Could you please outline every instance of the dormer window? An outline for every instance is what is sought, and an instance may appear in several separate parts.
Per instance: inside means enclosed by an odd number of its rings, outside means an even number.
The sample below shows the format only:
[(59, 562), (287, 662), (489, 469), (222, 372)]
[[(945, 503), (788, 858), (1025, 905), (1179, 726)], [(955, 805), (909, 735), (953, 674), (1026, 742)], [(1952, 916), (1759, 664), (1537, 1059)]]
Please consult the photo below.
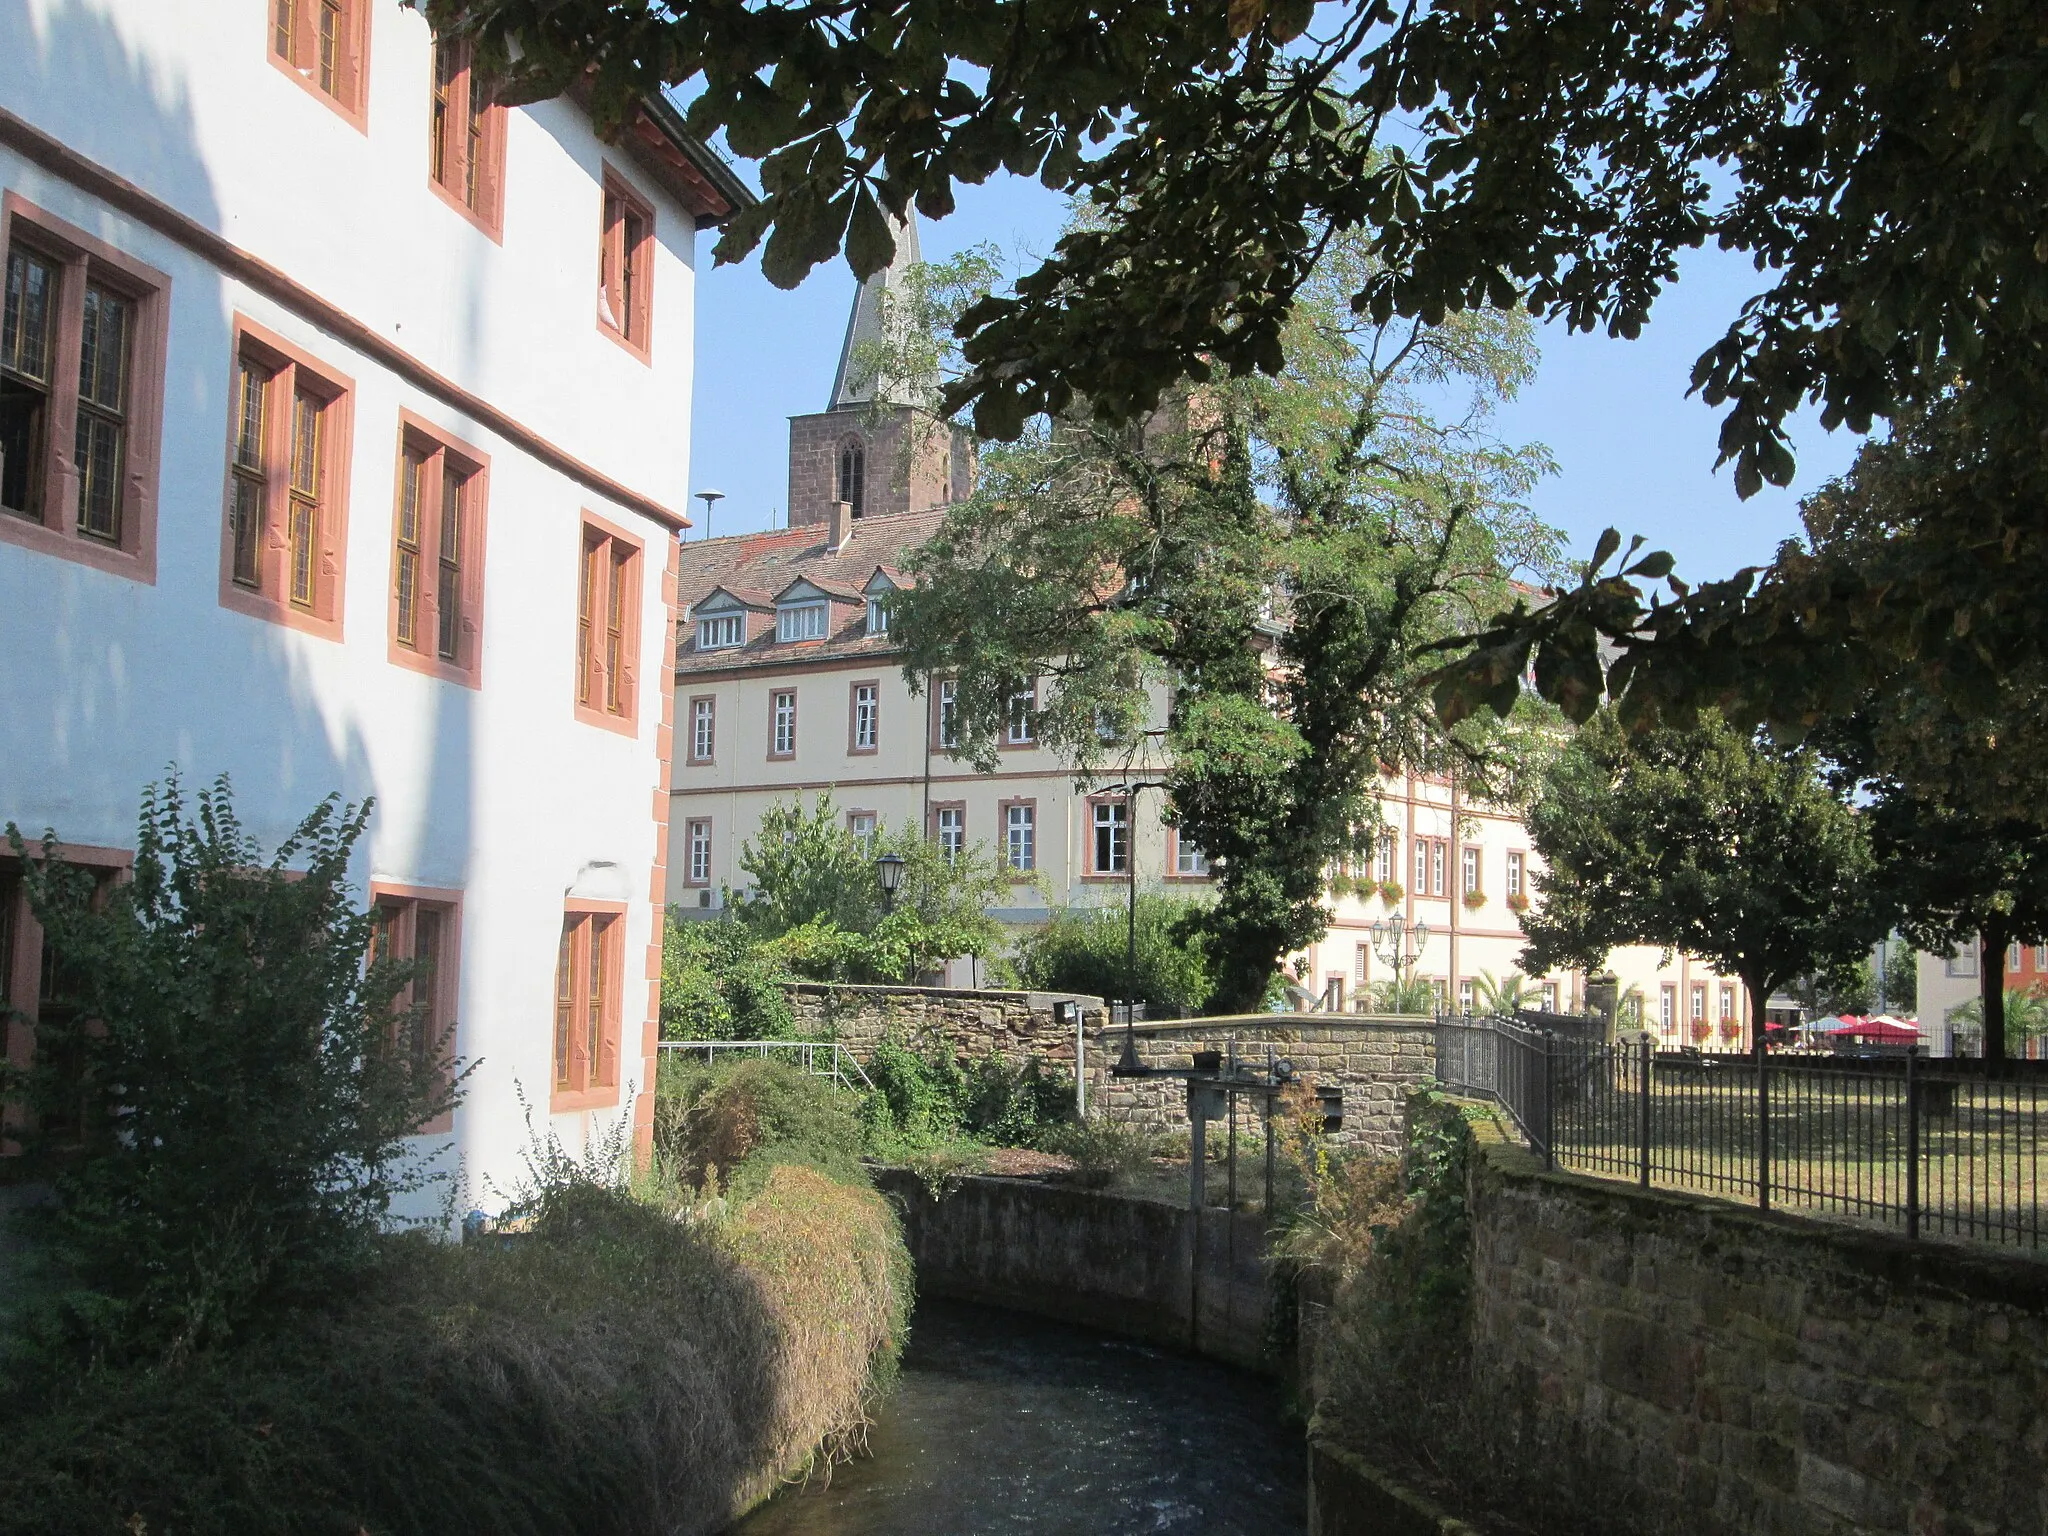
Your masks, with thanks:
[(880, 597), (872, 596), (867, 600), (866, 615), (866, 633), (870, 636), (886, 635), (889, 630), (889, 616), (887, 607)]
[(698, 619), (696, 648), (698, 652), (737, 647), (745, 642), (745, 617), (743, 613), (724, 613)]
[(824, 639), (828, 631), (828, 604), (820, 601), (784, 604), (777, 611), (777, 638), (780, 643)]

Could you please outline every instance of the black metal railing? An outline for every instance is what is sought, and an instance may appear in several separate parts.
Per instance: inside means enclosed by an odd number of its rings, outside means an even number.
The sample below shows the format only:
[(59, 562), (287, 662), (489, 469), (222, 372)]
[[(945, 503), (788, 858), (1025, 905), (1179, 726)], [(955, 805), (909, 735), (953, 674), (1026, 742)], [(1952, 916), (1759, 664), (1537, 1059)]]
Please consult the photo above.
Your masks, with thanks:
[(1497, 1100), (1546, 1165), (1807, 1214), (1878, 1225), (1906, 1233), (2037, 1249), (2048, 1245), (2042, 1198), (2042, 1132), (2048, 1128), (2048, 1063), (1923, 1057), (1916, 1052), (1871, 1059), (1763, 1051), (1727, 1054), (1656, 1050), (1649, 1042), (1615, 1042), (1539, 1028), (1517, 1019), (1446, 1015), (1437, 1025), (1437, 1076), (1448, 1088)]

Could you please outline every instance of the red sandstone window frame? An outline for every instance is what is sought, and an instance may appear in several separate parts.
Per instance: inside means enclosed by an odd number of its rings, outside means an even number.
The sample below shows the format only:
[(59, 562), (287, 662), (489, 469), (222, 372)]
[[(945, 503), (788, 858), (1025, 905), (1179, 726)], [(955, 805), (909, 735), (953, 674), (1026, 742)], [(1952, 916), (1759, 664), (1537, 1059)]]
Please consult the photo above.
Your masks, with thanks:
[[(265, 0), (266, 53), (272, 66), (356, 129), (367, 135), (368, 78), (373, 0)], [(337, 51), (331, 91), (321, 82), (319, 12), (330, 3), (338, 18), (333, 37)], [(287, 29), (291, 53), (284, 51)], [(285, 19), (287, 9), (292, 13), (288, 28)]]
[[(797, 756), (799, 718), (798, 714), (797, 691), (794, 687), (770, 690), (768, 701), (768, 741), (767, 760), (772, 761), (791, 761)], [(785, 699), (789, 701), (789, 746), (785, 751), (777, 748), (780, 702)]]
[(653, 204), (636, 189), (627, 178), (606, 161), (601, 174), (598, 302), (596, 312), (598, 329), (642, 362), (651, 365), (652, 280), (656, 245), (656, 222)]
[(565, 905), (553, 996), (550, 1113), (559, 1113), (616, 1106), (620, 1101), (624, 943), (627, 905), (622, 902), (571, 899)]
[(1362, 988), (1370, 982), (1370, 966), (1371, 948), (1369, 943), (1355, 943), (1354, 948), (1354, 982), (1356, 986)]
[(1179, 866), (1183, 846), (1181, 829), (1176, 825), (1168, 825), (1166, 829), (1166, 852), (1162, 880), (1185, 883), (1205, 883), (1214, 881), (1214, 865), (1196, 844), (1188, 844), (1204, 859), (1206, 867), (1198, 872), (1181, 870)]
[[(927, 837), (950, 862), (965, 854), (968, 847), (968, 827), (967, 806), (964, 800), (934, 801), (929, 808), (927, 824)], [(957, 813), (959, 841), (958, 849), (951, 853), (946, 852), (941, 834), (941, 816), (948, 812)]]
[[(1039, 709), (1039, 680), (1034, 677), (1023, 686), (1012, 691), (1006, 699), (1003, 729), (998, 744), (999, 751), (1022, 751), (1036, 749), (1039, 745), (1036, 728)], [(1020, 712), (1019, 702), (1029, 700)]]
[[(0, 1040), (9, 1067), (25, 1071), (34, 1061), (36, 1025), (43, 1000), (44, 933), (30, 906), (22, 876), (22, 861), (0, 852)], [(129, 878), (135, 858), (131, 850), (88, 845), (58, 844), (55, 851), (67, 864), (94, 869), (103, 889)], [(26, 1114), (23, 1106), (12, 1101), (0, 1104), (0, 1131), (20, 1127)], [(0, 1157), (20, 1155), (20, 1145), (0, 1135)]]
[(1506, 856), (1506, 895), (1511, 898), (1525, 894), (1526, 870), (1526, 862), (1525, 853), (1520, 850), (1509, 850)]
[[(685, 834), (683, 846), (684, 877), (682, 882), (686, 888), (701, 889), (710, 888), (713, 865), (713, 823), (710, 817), (687, 818), (684, 825)], [(705, 851), (704, 872), (700, 878), (695, 872), (695, 853), (699, 829), (703, 833), (703, 846)]]
[[(416, 960), (420, 914), (429, 913), (440, 919), (438, 951), (430, 976), (424, 980), (428, 1009), (423, 1028), (430, 1034), (439, 1032), (438, 1043), (414, 1033), (408, 1041), (399, 1038), (400, 1025), (394, 1022), (392, 1044), (435, 1052), (434, 1069), (444, 1089), (452, 1080), (459, 1051), (459, 1022), (462, 891), (372, 880), (370, 888), (371, 907), (378, 920), (372, 955)], [(417, 1126), (415, 1134), (441, 1134), (453, 1129), (452, 1107)], [(396, 1011), (408, 1011), (421, 1001), (422, 979), (416, 978), (394, 999)]]
[(429, 184), (436, 196), (496, 243), (502, 244), (504, 175), (508, 113), (502, 105), (486, 99), (478, 110), (481, 77), (473, 66), (473, 46), (468, 39), (436, 39), (431, 40), (428, 151)]
[[(880, 727), (880, 684), (878, 678), (862, 678), (849, 681), (848, 743), (847, 750), (848, 756), (873, 756), (879, 753)], [(860, 693), (862, 689), (872, 690), (871, 706), (873, 713), (871, 739), (868, 746), (860, 746), (859, 738)]]
[(582, 515), (576, 572), (577, 622), (574, 710), (577, 720), (630, 736), (638, 735), (639, 662), (645, 543), (638, 535), (587, 510)]
[[(716, 719), (717, 696), (709, 694), (689, 696), (686, 724), (689, 733), (686, 745), (686, 763), (691, 766), (705, 766), (715, 763), (717, 730)], [(699, 753), (698, 714), (700, 709), (704, 711), (708, 727), (705, 733), (705, 751)]]
[[(389, 583), (388, 658), (395, 665), (468, 688), (481, 688), (486, 545), (490, 468), (489, 455), (402, 407), (395, 479)], [(442, 655), (439, 642), (443, 603), (439, 577), (446, 482), (452, 473), (464, 489), (458, 533), (455, 633), (456, 653), (452, 659)], [(409, 545), (405, 539), (409, 457), (415, 454), (422, 464), (416, 537)], [(401, 635), (403, 555), (415, 555), (411, 640)]]
[[(1084, 845), (1080, 867), (1083, 872), (1080, 878), (1086, 882), (1124, 882), (1129, 881), (1135, 858), (1135, 828), (1131, 804), (1127, 796), (1113, 794), (1086, 796), (1084, 800), (1085, 811), (1081, 829)], [(1126, 863), (1123, 869), (1104, 869), (1098, 866), (1095, 818), (1097, 806), (1112, 804), (1124, 807), (1124, 823), (1123, 850)]]
[[(354, 381), (239, 312), (233, 319), (228, 395), (227, 466), (225, 473), (218, 602), (229, 610), (337, 642), (342, 641), (350, 474), (353, 452)], [(241, 414), (240, 373), (245, 359), (268, 373), (259, 449), (263, 520), (253, 585), (236, 578), (236, 512)], [(292, 467), (297, 399), (302, 394), (319, 402), (317, 534), (313, 541), (312, 599), (304, 605), (290, 598)]]
[[(1041, 871), (1041, 852), (1043, 844), (1043, 828), (1037, 816), (1038, 803), (1035, 797), (1008, 797), (997, 802), (997, 828), (1000, 841), (1000, 856), (1003, 870), (1012, 882), (1028, 882), (1038, 877)], [(1010, 812), (1018, 807), (1030, 811), (1031, 859), (1029, 866), (1019, 866), (1012, 861)]]
[[(151, 585), (156, 582), (159, 484), (171, 277), (8, 191), (0, 195), (0, 284), (16, 242), (58, 269), (44, 435), (31, 467), (37, 504), (30, 512), (0, 511), (0, 540)], [(124, 435), (117, 539), (109, 541), (88, 535), (78, 528), (79, 469), (76, 460), (85, 293), (90, 283), (133, 305), (122, 416)]]

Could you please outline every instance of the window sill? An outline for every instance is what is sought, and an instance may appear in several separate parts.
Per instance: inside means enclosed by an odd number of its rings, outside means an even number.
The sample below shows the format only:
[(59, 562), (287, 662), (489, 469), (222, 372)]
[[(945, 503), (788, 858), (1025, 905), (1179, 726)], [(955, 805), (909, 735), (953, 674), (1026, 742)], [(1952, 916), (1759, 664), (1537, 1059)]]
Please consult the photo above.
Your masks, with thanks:
[(133, 550), (54, 530), (47, 525), (10, 511), (0, 511), (0, 543), (11, 544), (151, 586), (156, 584), (155, 551), (152, 543)]
[(651, 346), (633, 341), (607, 320), (600, 311), (596, 321), (596, 329), (614, 344), (645, 366), (652, 367)]
[(476, 211), (450, 189), (430, 175), (429, 180), (430, 189), (441, 201), (494, 243), (503, 245), (502, 212), (497, 212), (489, 217)]
[[(342, 620), (338, 617), (331, 618), (299, 608), (287, 602), (282, 603), (259, 591), (241, 586), (230, 579), (220, 590), (220, 606), (232, 612), (337, 643), (344, 641)], [(342, 606), (339, 577), (335, 582), (335, 605), (338, 611)]]
[(389, 660), (395, 665), (407, 670), (456, 685), (475, 690), (481, 689), (480, 667), (466, 668), (440, 658), (423, 654), (401, 645), (393, 638), (389, 648)]
[[(368, 135), (366, 107), (351, 106), (320, 88), (307, 73), (280, 57), (274, 49), (265, 49), (271, 66), (361, 134)], [(363, 36), (361, 56), (366, 62), (369, 56), (368, 16), (363, 17)], [(362, 80), (358, 88), (366, 87), (368, 81)]]
[(612, 1086), (574, 1090), (555, 1089), (551, 1092), (549, 1106), (550, 1113), (565, 1113), (615, 1107), (620, 1103), (620, 1091), (616, 1084)]
[(638, 724), (636, 716), (618, 714), (579, 703), (574, 706), (575, 718), (581, 723), (599, 728), (629, 738), (638, 738)]

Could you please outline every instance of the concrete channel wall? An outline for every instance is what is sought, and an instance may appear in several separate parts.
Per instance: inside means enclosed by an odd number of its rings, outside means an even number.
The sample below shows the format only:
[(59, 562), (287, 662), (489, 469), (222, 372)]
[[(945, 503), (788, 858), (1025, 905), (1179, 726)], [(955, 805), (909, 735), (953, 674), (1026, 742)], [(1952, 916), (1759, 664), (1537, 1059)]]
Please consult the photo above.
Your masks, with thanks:
[(1271, 1372), (1279, 1368), (1268, 1347), (1270, 1307), (1263, 1217), (1217, 1209), (1196, 1212), (1164, 1203), (1017, 1178), (966, 1177), (935, 1199), (918, 1178), (904, 1170), (887, 1170), (878, 1180), (899, 1204), (921, 1293), (990, 1304), (1183, 1348), (1242, 1367)]

